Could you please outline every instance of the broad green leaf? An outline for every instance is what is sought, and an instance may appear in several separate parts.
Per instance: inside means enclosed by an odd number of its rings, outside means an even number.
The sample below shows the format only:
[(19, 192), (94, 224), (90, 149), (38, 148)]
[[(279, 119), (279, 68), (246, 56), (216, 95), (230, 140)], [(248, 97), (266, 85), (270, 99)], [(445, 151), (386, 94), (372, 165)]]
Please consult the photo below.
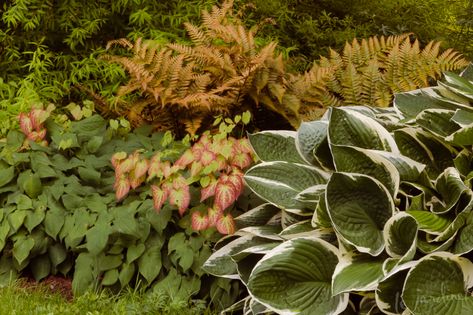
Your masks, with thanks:
[(30, 252), (33, 248), (35, 244), (33, 238), (27, 237), (23, 237), (16, 240), (13, 246), (13, 256), (19, 265), (21, 265), (29, 258)]
[(79, 197), (78, 195), (67, 193), (68, 194), (64, 194), (61, 198), (65, 208), (70, 211), (73, 211), (83, 205), (83, 198)]
[(77, 169), (79, 170), (78, 171), (80, 178), (86, 182), (91, 183), (97, 185), (100, 183), (101, 177), (101, 173), (92, 168), (81, 167)]
[(76, 121), (72, 122), (71, 127), (72, 131), (78, 135), (78, 137), (83, 139), (87, 138), (91, 138), (95, 136), (101, 136), (105, 133), (105, 129), (107, 125), (107, 121), (99, 115), (94, 115), (84, 119), (80, 121)]
[(31, 198), (35, 198), (39, 196), (41, 193), (43, 188), (42, 185), (40, 177), (36, 174), (32, 173), (29, 169), (19, 175), (18, 178), (18, 184), (23, 191)]
[(446, 140), (456, 145), (463, 146), (473, 145), (473, 123), (470, 124), (466, 126), (465, 126), (457, 131), (446, 137)]
[(122, 269), (120, 271), (119, 276), (119, 280), (122, 288), (124, 288), (130, 282), (133, 277), (135, 273), (135, 270), (136, 268), (134, 263), (128, 264), (129, 263), (125, 263), (122, 265)]
[(46, 154), (43, 152), (32, 152), (30, 156), (31, 162), (31, 167), (35, 174), (36, 174), (41, 178), (54, 177), (58, 176), (55, 170), (51, 167), (53, 165)]
[(412, 159), (406, 156), (385, 151), (373, 150), (365, 150), (381, 156), (387, 160), (394, 165), (399, 173), (401, 181), (417, 181), (422, 172), (425, 168), (425, 165), (415, 161)]
[(409, 260), (413, 259), (416, 251), (418, 228), (418, 224), (414, 217), (404, 212), (399, 212), (392, 217), (387, 221), (383, 232), (385, 243), (386, 252), (393, 258), (403, 258), (403, 260)]
[(264, 162), (277, 161), (283, 161), (297, 163), (306, 163), (297, 152), (295, 143), (296, 135), (296, 131), (277, 130), (273, 131), (265, 131), (247, 135), (254, 151), (259, 159)]
[(34, 210), (28, 212), (24, 222), (25, 227), (27, 228), (30, 233), (36, 227), (44, 220), (46, 214), (43, 207), (38, 207)]
[(436, 182), (436, 186), (437, 190), (442, 197), (442, 201), (434, 202), (432, 206), (431, 211), (438, 214), (443, 214), (449, 211), (456, 205), (460, 198), (463, 193), (469, 189), (463, 182), (458, 171), (454, 167), (449, 167), (437, 178)]
[(473, 267), (471, 262), (465, 259), (446, 252), (440, 252), (423, 257), (409, 272), (406, 278), (402, 295), (402, 298), (407, 308), (414, 314), (443, 314), (468, 315), (473, 313), (473, 299), (468, 290), (471, 285), (470, 281)]
[(103, 223), (98, 223), (86, 232), (86, 243), (85, 245), (87, 249), (91, 254), (95, 255), (99, 254), (103, 250), (104, 250), (108, 242), (109, 237), (112, 231), (112, 229), (109, 224)]
[(63, 244), (59, 243), (55, 243), (48, 248), (48, 251), (49, 257), (53, 267), (56, 267), (67, 259), (67, 251)]
[(373, 177), (382, 183), (389, 191), (392, 197), (396, 196), (399, 188), (400, 180), (400, 176), (395, 166), (382, 156), (378, 155), (371, 150), (362, 149), (350, 146), (335, 145), (331, 145), (332, 152), (335, 166), (337, 172), (354, 173), (362, 174)]
[(459, 93), (460, 94), (473, 100), (473, 83), (465, 78), (464, 78), (459, 75), (452, 72), (447, 71), (445, 72), (444, 73), (444, 78), (446, 82), (447, 85), (451, 88), (455, 88)]
[(36, 281), (39, 281), (49, 275), (51, 271), (51, 262), (47, 254), (46, 254), (34, 258), (30, 263), (30, 267), (34, 277)]
[(161, 253), (161, 246), (152, 246), (147, 248), (145, 252), (138, 260), (138, 269), (140, 274), (146, 279), (149, 284), (157, 277), (160, 271), (162, 266)]
[(7, 225), (5, 221), (1, 222), (0, 220), (0, 252), (2, 251), (6, 243), (6, 238), (10, 231), (10, 226), (8, 223)]
[(338, 263), (333, 276), (332, 285), (332, 294), (335, 295), (342, 293), (348, 293), (352, 291), (371, 291), (375, 289), (379, 281), (384, 277), (383, 266), (384, 259), (369, 259), (369, 257), (353, 257), (347, 254), (341, 258), (339, 263)]
[(405, 212), (413, 217), (414, 217), (418, 224), (420, 230), (434, 235), (438, 235), (442, 233), (453, 221), (449, 217), (442, 215), (436, 214), (428, 211), (410, 210)]
[(269, 203), (265, 203), (254, 208), (238, 216), (234, 220), (236, 224), (237, 228), (242, 228), (250, 226), (259, 226), (268, 224), (281, 210), (277, 207)]
[(459, 125), (463, 127), (465, 127), (473, 123), (473, 112), (471, 111), (466, 110), (462, 109), (457, 109), (452, 119), (455, 122)]
[(328, 133), (329, 145), (342, 145), (360, 147), (359, 148), (380, 150), (398, 153), (398, 149), (393, 137), (389, 133), (386, 129), (373, 119), (358, 112), (353, 110), (340, 108), (332, 108), (329, 125)]
[(11, 167), (4, 169), (0, 170), (0, 187), (2, 187), (9, 183), (14, 177), (15, 175), (15, 170), (14, 166), (11, 166)]
[(96, 256), (92, 255), (89, 253), (80, 253), (75, 261), (75, 268), (74, 275), (72, 283), (72, 287), (74, 295), (80, 295), (84, 293), (88, 290), (92, 288), (97, 281), (98, 274), (99, 274)]
[(244, 178), (247, 185), (259, 196), (274, 205), (288, 209), (304, 209), (304, 204), (294, 199), (298, 193), (312, 186), (320, 184), (325, 184), (329, 176), (327, 173), (313, 167), (301, 164), (283, 162), (278, 161), (276, 162), (265, 162), (257, 165), (248, 170)]
[(334, 173), (329, 181), (327, 185), (326, 199), (328, 212), (334, 227), (337, 232), (345, 241), (354, 246), (361, 252), (370, 254), (376, 256), (382, 252), (384, 248), (383, 228), (385, 224), (394, 214), (394, 203), (392, 197), (386, 189), (380, 182), (373, 178), (365, 175), (344, 173)]
[(144, 244), (143, 243), (139, 243), (129, 246), (127, 249), (127, 253), (126, 260), (128, 264), (130, 264), (137, 259), (144, 253), (146, 248)]
[(102, 144), (104, 139), (103, 136), (93, 136), (87, 143), (86, 148), (87, 146), (87, 149), (90, 153), (94, 153), (99, 149)]
[(452, 250), (451, 251), (455, 254), (464, 254), (468, 253), (473, 250), (473, 224), (471, 223), (463, 227), (459, 230), (457, 235), (456, 236), (454, 246)]
[(338, 262), (338, 250), (328, 243), (314, 238), (297, 238), (283, 243), (273, 249), (260, 260), (252, 271), (248, 284), (248, 289), (251, 295), (255, 300), (276, 312), (282, 314), (340, 314), (348, 305), (348, 294), (341, 294), (332, 296), (331, 283), (335, 267)]
[(329, 152), (328, 143), (327, 139), (328, 125), (327, 121), (313, 121), (311, 122), (302, 122), (297, 131), (296, 142), (296, 146), (297, 150), (304, 160), (311, 164), (320, 164), (324, 165), (325, 160), (327, 160), (325, 155), (322, 153)]
[[(8, 215), (8, 221), (12, 229), (12, 230), (16, 232), (23, 224), (25, 220), (26, 216), (28, 212), (25, 210), (16, 210), (14, 211)], [(5, 220), (3, 224), (7, 223), (5, 222)]]
[(23, 210), (32, 209), (33, 205), (32, 200), (27, 196), (23, 194), (20, 194), (15, 197), (18, 210)]
[(460, 126), (453, 121), (452, 120), (453, 115), (454, 117), (455, 112), (451, 110), (437, 109), (429, 109), (421, 112), (416, 118), (416, 123), (424, 129), (440, 137), (446, 137), (460, 129)]
[(45, 228), (45, 232), (55, 240), (59, 232), (63, 226), (65, 221), (65, 212), (59, 209), (55, 208), (52, 208), (48, 210), (47, 209), (44, 221)]
[(108, 255), (102, 252), (101, 254), (97, 256), (98, 267), (100, 272), (101, 272), (117, 268), (122, 264), (123, 260), (123, 256), (122, 254), (112, 255)]
[(109, 286), (115, 284), (119, 279), (119, 271), (115, 268), (116, 269), (111, 269), (106, 271), (104, 274), (101, 284), (105, 286)]

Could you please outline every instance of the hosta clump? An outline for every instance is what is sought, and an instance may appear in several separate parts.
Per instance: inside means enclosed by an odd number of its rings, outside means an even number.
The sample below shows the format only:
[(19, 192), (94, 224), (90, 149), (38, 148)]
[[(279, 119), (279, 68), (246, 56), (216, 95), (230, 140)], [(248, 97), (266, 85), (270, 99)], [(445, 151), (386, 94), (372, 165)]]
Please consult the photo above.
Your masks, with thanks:
[[(95, 288), (109, 288), (113, 290), (137, 285), (184, 299), (192, 295), (201, 298), (211, 297), (222, 304), (232, 302), (236, 288), (231, 283), (206, 277), (206, 281), (201, 283), (202, 271), (201, 266), (210, 254), (210, 248), (214, 237), (219, 235), (212, 231), (200, 234), (191, 229), (191, 215), (178, 216), (177, 207), (169, 204), (163, 205), (159, 214), (155, 211), (150, 190), (138, 187), (117, 203), (114, 189), (115, 171), (110, 161), (114, 153), (120, 151), (133, 155), (136, 150), (153, 152), (160, 151), (172, 163), (189, 147), (189, 142), (173, 140), (170, 134), (153, 133), (151, 127), (144, 127), (125, 135), (120, 135), (114, 127), (98, 115), (92, 115), (84, 119), (58, 124), (49, 117), (29, 129), (27, 120), (22, 122), (22, 131), (12, 130), (0, 147), (0, 286), (21, 275), (31, 273), (38, 281), (50, 274), (60, 274), (73, 277), (73, 289), (76, 295)], [(36, 131), (35, 126), (45, 127), (46, 133), (38, 142), (27, 138), (28, 132)], [(34, 118), (34, 112), (22, 115), (19, 119)]]
[(303, 123), (297, 132), (267, 131), (250, 135), (250, 142), (261, 162), (248, 170), (244, 176), (247, 186), (268, 202), (234, 219), (239, 229), (235, 237), (223, 239), (204, 266), (205, 270), (217, 276), (238, 278), (246, 285), (249, 295), (228, 310), (243, 308), (246, 314), (259, 314), (270, 311), (282, 314), (473, 314), (473, 298), (470, 294), (473, 276), (473, 193), (472, 189), (473, 167), (473, 68), (469, 67), (460, 76), (445, 72), (445, 79), (439, 86), (396, 95), (393, 109), (376, 109), (365, 107), (332, 108), (320, 121)]

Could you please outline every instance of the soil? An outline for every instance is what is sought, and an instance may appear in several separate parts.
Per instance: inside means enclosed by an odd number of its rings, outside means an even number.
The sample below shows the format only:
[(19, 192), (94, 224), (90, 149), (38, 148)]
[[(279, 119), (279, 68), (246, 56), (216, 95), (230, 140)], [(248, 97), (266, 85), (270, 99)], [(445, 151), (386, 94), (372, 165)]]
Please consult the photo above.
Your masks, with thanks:
[(72, 290), (72, 280), (67, 278), (51, 275), (38, 282), (32, 277), (28, 277), (22, 278), (22, 281), (20, 281), (20, 286), (28, 290), (45, 289), (50, 292), (56, 294), (60, 294), (64, 299), (68, 301), (72, 301), (73, 297)]

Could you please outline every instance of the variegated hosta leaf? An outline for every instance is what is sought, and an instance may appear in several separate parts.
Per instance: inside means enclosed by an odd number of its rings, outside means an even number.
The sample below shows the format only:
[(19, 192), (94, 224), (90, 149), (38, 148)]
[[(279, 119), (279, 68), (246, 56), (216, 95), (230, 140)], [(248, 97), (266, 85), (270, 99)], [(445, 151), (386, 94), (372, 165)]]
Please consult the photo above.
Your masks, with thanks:
[(328, 123), (327, 121), (319, 121), (305, 122), (302, 123), (297, 131), (296, 142), (296, 148), (299, 153), (308, 163), (327, 167), (331, 165), (332, 162), (328, 163), (331, 158), (330, 152), (327, 141)]
[(473, 277), (473, 264), (467, 259), (445, 252), (440, 252), (423, 257), (416, 266), (412, 267), (406, 278), (402, 295), (402, 298), (407, 308), (414, 314), (443, 314), (468, 315), (473, 313), (473, 298), (468, 290), (473, 285), (472, 281)]
[(383, 267), (384, 259), (380, 258), (374, 259), (369, 256), (356, 256), (352, 253), (348, 253), (342, 257), (334, 272), (332, 284), (332, 294), (334, 295), (346, 292), (355, 291), (370, 291), (375, 289), (378, 283), (384, 276)]
[(452, 120), (453, 115), (454, 117), (455, 112), (451, 110), (437, 109), (428, 109), (421, 112), (416, 118), (416, 123), (424, 129), (442, 138), (446, 137), (460, 129), (460, 126), (453, 121)]
[(386, 252), (392, 257), (401, 259), (400, 263), (413, 259), (416, 252), (417, 237), (418, 231), (418, 225), (415, 219), (405, 212), (399, 212), (388, 220), (385, 225), (383, 233), (385, 240), (385, 244)]
[(446, 140), (456, 145), (464, 146), (473, 145), (473, 123), (466, 126), (446, 137)]
[(402, 270), (390, 276), (379, 282), (378, 286), (375, 291), (376, 303), (381, 311), (386, 314), (393, 315), (402, 314), (405, 310), (405, 306), (402, 300), (401, 296), (406, 276), (407, 276), (408, 270)]
[(394, 203), (390, 194), (384, 186), (377, 180), (366, 175), (345, 173), (334, 173), (329, 181), (327, 185), (326, 200), (328, 213), (335, 229), (340, 236), (348, 243), (355, 246), (357, 250), (363, 253), (368, 253), (374, 256), (378, 255), (383, 251), (384, 247), (383, 229), (385, 224), (394, 214)]
[(259, 302), (279, 314), (339, 314), (348, 306), (348, 294), (331, 295), (331, 280), (335, 267), (338, 262), (338, 249), (326, 242), (315, 238), (297, 238), (285, 242), (274, 248), (259, 261), (251, 273), (248, 285), (248, 289), (252, 297)]
[(454, 73), (450, 72), (446, 72), (445, 71), (444, 76), (446, 82), (442, 85), (446, 87), (450, 90), (456, 94), (460, 95), (467, 98), (471, 100), (473, 100), (473, 82), (470, 81)]
[(364, 150), (379, 155), (383, 157), (387, 160), (394, 165), (399, 173), (401, 181), (417, 181), (422, 172), (425, 168), (425, 165), (414, 160), (406, 156), (385, 151), (373, 150)]
[(302, 209), (306, 207), (303, 203), (295, 199), (300, 192), (312, 186), (326, 183), (328, 179), (329, 174), (316, 168), (307, 165), (278, 161), (274, 162), (265, 162), (257, 165), (249, 169), (246, 173), (244, 177), (246, 184), (259, 196), (269, 202), (279, 207), (287, 209)]
[(424, 254), (430, 254), (436, 252), (445, 251), (450, 250), (456, 238), (456, 233), (455, 233), (448, 239), (444, 241), (440, 242), (432, 242), (432, 240), (429, 234), (423, 235), (419, 234), (419, 236), (417, 240), (417, 246), (418, 250)]
[(331, 145), (331, 148), (335, 165), (337, 172), (356, 173), (371, 176), (381, 182), (389, 191), (392, 197), (396, 197), (400, 182), (400, 176), (395, 166), (383, 157), (378, 155), (372, 150), (368, 150), (350, 146), (335, 145)]
[(265, 203), (250, 210), (246, 212), (235, 218), (235, 222), (238, 228), (250, 227), (251, 226), (273, 225), (277, 222), (275, 217), (279, 215), (281, 211), (279, 208), (269, 203)]
[(463, 109), (457, 109), (453, 117), (452, 118), (453, 121), (462, 127), (466, 127), (472, 124), (473, 120), (473, 108), (470, 109), (472, 110), (468, 110), (461, 108)]
[(433, 213), (429, 211), (410, 210), (405, 212), (414, 217), (418, 224), (419, 230), (435, 235), (439, 235), (448, 228), (448, 227), (453, 221), (450, 216), (441, 215)]
[(360, 113), (360, 112), (352, 110), (340, 108), (333, 108), (331, 114), (329, 125), (328, 136), (329, 144), (353, 146), (362, 148), (388, 151), (398, 153), (399, 151), (393, 137), (389, 133), (386, 129), (373, 119)]
[(307, 163), (297, 152), (295, 143), (296, 135), (296, 131), (276, 130), (274, 131), (264, 131), (253, 134), (249, 134), (248, 137), (254, 151), (259, 159), (264, 162), (277, 161), (283, 161), (297, 163)]
[(460, 198), (463, 193), (469, 189), (463, 182), (458, 171), (453, 167), (449, 167), (437, 178), (436, 183), (436, 190), (441, 194), (442, 199), (432, 203), (431, 211), (438, 214), (442, 214), (449, 211), (456, 205)]

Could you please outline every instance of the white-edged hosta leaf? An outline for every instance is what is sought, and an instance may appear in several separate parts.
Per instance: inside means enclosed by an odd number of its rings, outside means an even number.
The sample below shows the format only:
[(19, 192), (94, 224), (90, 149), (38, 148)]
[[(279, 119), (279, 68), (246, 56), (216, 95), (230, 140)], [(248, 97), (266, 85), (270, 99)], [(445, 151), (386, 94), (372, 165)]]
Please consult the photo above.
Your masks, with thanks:
[(400, 176), (395, 166), (382, 156), (378, 155), (372, 150), (368, 150), (350, 146), (335, 145), (331, 145), (334, 162), (337, 172), (354, 173), (362, 174), (373, 177), (382, 183), (386, 187), (394, 198), (397, 194), (400, 182)]
[(250, 234), (263, 238), (267, 238), (268, 239), (281, 241), (283, 239), (277, 235), (281, 232), (281, 228), (280, 226), (272, 225), (269, 225), (265, 226), (252, 226), (243, 228), (238, 231)]
[(297, 238), (283, 243), (273, 249), (258, 262), (252, 272), (248, 284), (248, 289), (252, 297), (260, 303), (279, 314), (339, 314), (348, 306), (348, 294), (343, 294), (332, 296), (331, 291), (331, 280), (335, 267), (339, 260), (337, 248), (327, 242), (314, 238)]
[(456, 145), (464, 146), (471, 145), (473, 144), (473, 123), (463, 127), (457, 131), (446, 137), (446, 141), (450, 142)]
[(405, 306), (402, 300), (401, 296), (406, 276), (407, 276), (408, 270), (402, 270), (382, 280), (378, 285), (376, 289), (375, 294), (376, 303), (381, 311), (386, 314), (393, 315), (401, 314), (405, 311)]
[(405, 282), (402, 298), (407, 308), (414, 314), (443, 314), (468, 315), (473, 313), (473, 297), (469, 294), (468, 290), (471, 285), (470, 281), (473, 270), (472, 263), (465, 259), (446, 252), (441, 252), (424, 256), (408, 273)]
[(300, 192), (312, 186), (326, 183), (329, 177), (328, 173), (314, 167), (302, 164), (291, 163), (278, 161), (272, 162), (264, 162), (254, 166), (247, 171), (244, 177), (246, 184), (259, 196), (265, 200), (277, 206), (287, 209), (301, 209), (305, 208), (305, 204), (295, 199)]
[(259, 159), (264, 162), (277, 161), (283, 161), (297, 163), (307, 163), (298, 153), (296, 149), (296, 131), (278, 130), (272, 130), (270, 131), (264, 131), (248, 135), (248, 138), (253, 149)]
[(453, 167), (449, 167), (437, 178), (436, 183), (436, 189), (440, 194), (443, 200), (438, 200), (432, 204), (431, 211), (438, 214), (442, 214), (446, 213), (452, 209), (456, 205), (464, 191), (468, 191), (469, 189), (463, 182), (458, 171)]
[(416, 250), (418, 227), (417, 221), (410, 215), (404, 212), (399, 212), (392, 217), (387, 221), (382, 234), (384, 235), (386, 252), (392, 257), (401, 259), (404, 261), (413, 260)]
[(454, 73), (450, 72), (445, 72), (444, 77), (446, 82), (439, 82), (439, 86), (440, 85), (459, 95), (473, 100), (473, 83), (468, 80)]
[(361, 252), (370, 254), (376, 256), (382, 252), (384, 248), (383, 228), (385, 224), (394, 214), (394, 203), (390, 194), (384, 186), (377, 180), (371, 177), (361, 174), (339, 173), (334, 173), (329, 181), (327, 185), (326, 200), (328, 213), (334, 227), (337, 232), (345, 241), (354, 246)]
[(429, 109), (421, 112), (416, 118), (416, 122), (418, 125), (432, 133), (441, 137), (445, 137), (458, 130), (461, 127), (452, 120), (453, 115), (454, 116), (455, 112), (451, 110), (439, 109)]
[(354, 291), (370, 291), (375, 289), (379, 281), (384, 277), (383, 266), (383, 258), (375, 259), (371, 257), (355, 257), (350, 254), (345, 254), (340, 260), (335, 270), (332, 280), (332, 294), (335, 295), (342, 293)]
[(324, 198), (326, 188), (326, 184), (318, 184), (320, 185), (315, 185), (308, 188), (302, 191), (296, 195), (295, 199), (304, 203), (312, 206), (311, 208), (315, 209), (321, 198)]
[(327, 144), (327, 137), (328, 121), (319, 121), (302, 122), (297, 131), (296, 140), (296, 148), (299, 153), (308, 163), (313, 164), (317, 164), (317, 160), (315, 156), (319, 149), (328, 149)]
[(390, 133), (375, 120), (356, 111), (342, 108), (332, 108), (328, 133), (329, 144), (354, 146), (366, 149), (370, 149), (383, 150), (397, 153), (399, 152), (396, 143)]
[(452, 118), (453, 121), (462, 127), (465, 127), (472, 124), (473, 120), (473, 108), (471, 111), (463, 109), (457, 109), (453, 117)]
[(425, 165), (414, 160), (406, 156), (385, 151), (371, 150), (366, 150), (372, 152), (383, 157), (393, 164), (396, 168), (399, 173), (401, 181), (416, 181), (419, 177), (422, 172), (425, 168)]
[(410, 210), (405, 212), (414, 217), (418, 224), (419, 230), (424, 231), (430, 234), (436, 235), (440, 235), (453, 221), (450, 217), (443, 215), (436, 214), (429, 211), (414, 210)]
[(234, 220), (238, 229), (245, 227), (252, 226), (260, 226), (270, 224), (273, 219), (281, 212), (281, 209), (269, 203), (265, 203), (258, 206), (238, 216)]
[(417, 247), (419, 251), (425, 254), (428, 254), (441, 251), (446, 251), (450, 249), (454, 242), (455, 241), (457, 232), (455, 232), (450, 238), (442, 242), (432, 242), (431, 240), (427, 239), (426, 239), (429, 235), (429, 234), (421, 236), (419, 235), (417, 242)]
[[(473, 250), (473, 222), (462, 227), (458, 232), (456, 236), (455, 242), (451, 251), (455, 254), (462, 255), (468, 253)], [(471, 217), (471, 212), (470, 215)]]

